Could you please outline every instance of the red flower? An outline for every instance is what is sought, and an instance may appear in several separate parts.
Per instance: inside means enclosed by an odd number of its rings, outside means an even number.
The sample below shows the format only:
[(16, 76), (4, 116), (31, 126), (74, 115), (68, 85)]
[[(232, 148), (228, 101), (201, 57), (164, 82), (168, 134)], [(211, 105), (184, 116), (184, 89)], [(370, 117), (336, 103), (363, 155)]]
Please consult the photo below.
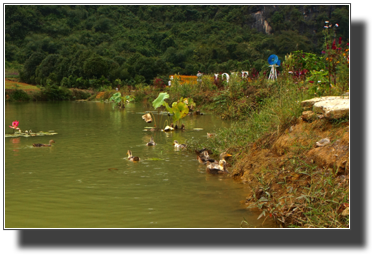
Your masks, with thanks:
[(341, 44), (342, 37), (339, 37), (339, 41), (338, 44)]
[(13, 129), (17, 129), (20, 130), (20, 128), (18, 128), (19, 123), (20, 122), (16, 120), (12, 122), (12, 126), (8, 126)]
[(309, 83), (314, 83), (314, 81), (309, 81)]
[(332, 45), (332, 49), (335, 50), (336, 48), (336, 42), (334, 38)]
[(15, 129), (20, 131), (20, 128), (18, 127), (19, 121), (13, 121), (12, 124), (12, 126), (9, 126), (10, 128)]

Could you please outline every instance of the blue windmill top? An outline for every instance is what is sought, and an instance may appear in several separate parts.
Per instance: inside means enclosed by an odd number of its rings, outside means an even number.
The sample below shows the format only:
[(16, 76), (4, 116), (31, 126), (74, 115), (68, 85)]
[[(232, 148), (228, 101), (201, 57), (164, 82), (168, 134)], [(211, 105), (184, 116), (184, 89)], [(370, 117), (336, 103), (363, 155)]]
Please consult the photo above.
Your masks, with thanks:
[(278, 64), (276, 63), (280, 60), (278, 60), (278, 56), (274, 54), (273, 54), (269, 56), (268, 61), (269, 65), (273, 65)]

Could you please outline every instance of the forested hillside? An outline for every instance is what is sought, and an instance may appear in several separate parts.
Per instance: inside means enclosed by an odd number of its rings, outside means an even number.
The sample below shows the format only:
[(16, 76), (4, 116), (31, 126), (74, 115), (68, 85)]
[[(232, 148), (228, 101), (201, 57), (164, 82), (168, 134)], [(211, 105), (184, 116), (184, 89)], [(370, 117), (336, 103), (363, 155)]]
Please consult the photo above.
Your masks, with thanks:
[(23, 64), (19, 79), (27, 83), (44, 85), (53, 83), (67, 87), (94, 88), (104, 84), (134, 85), (140, 83), (151, 83), (155, 77), (164, 77), (178, 73), (188, 75), (196, 74), (198, 70), (205, 73), (255, 69), (260, 70), (265, 66), (267, 57), (273, 53), (283, 58), (285, 54), (295, 50), (301, 50), (319, 54), (322, 49), (322, 32), (325, 20), (340, 24), (336, 35), (346, 41), (349, 37), (349, 6), (259, 6), (209, 5), (203, 6), (193, 5), (173, 6), (161, 5), (155, 6), (141, 5), (63, 5), (59, 6), (39, 5), (5, 5), (5, 54), (6, 64), (15, 63)]

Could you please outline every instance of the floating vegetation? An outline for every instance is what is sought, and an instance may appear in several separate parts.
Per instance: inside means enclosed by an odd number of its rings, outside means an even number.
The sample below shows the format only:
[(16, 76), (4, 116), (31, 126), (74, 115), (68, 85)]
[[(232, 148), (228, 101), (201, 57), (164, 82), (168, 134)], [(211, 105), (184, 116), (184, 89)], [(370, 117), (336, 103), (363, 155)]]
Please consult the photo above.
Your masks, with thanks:
[(30, 130), (31, 131), (20, 132), (16, 132), (13, 134), (5, 134), (6, 139), (7, 138), (24, 137), (42, 136), (50, 136), (58, 134), (52, 130), (51, 130), (48, 132), (38, 131), (40, 132), (35, 133)]
[(165, 159), (157, 158), (148, 158), (145, 160), (156, 161), (164, 160)]

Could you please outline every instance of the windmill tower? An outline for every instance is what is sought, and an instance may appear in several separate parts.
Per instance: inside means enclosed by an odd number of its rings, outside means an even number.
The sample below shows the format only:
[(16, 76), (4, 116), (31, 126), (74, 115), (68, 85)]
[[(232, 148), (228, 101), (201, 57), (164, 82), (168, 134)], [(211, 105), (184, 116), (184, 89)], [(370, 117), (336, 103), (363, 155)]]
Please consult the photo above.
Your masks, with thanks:
[(268, 79), (271, 80), (276, 80), (277, 78), (277, 69), (275, 68), (279, 67), (280, 63), (280, 60), (279, 60), (277, 55), (273, 54), (269, 56), (268, 61), (269, 65), (271, 68), (270, 73)]

